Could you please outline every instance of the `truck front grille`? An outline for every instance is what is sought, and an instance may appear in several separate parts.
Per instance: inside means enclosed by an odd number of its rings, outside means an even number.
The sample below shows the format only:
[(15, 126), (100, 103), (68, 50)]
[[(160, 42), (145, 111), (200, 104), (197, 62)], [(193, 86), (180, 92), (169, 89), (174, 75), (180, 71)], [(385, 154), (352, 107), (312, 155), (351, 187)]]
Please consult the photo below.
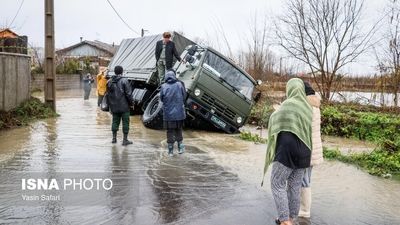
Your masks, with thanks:
[(230, 109), (226, 105), (212, 97), (206, 93), (204, 93), (201, 99), (208, 104), (213, 108), (217, 110), (217, 111), (231, 120), (235, 121), (234, 120), (236, 115), (236, 113)]

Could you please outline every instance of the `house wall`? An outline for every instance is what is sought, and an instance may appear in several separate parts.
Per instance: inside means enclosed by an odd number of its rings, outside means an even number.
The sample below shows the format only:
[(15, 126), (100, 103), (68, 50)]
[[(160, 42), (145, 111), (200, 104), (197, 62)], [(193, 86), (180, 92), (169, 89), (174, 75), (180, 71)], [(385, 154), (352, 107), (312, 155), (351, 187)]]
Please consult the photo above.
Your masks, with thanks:
[(30, 57), (26, 55), (10, 53), (4, 53), (0, 52), (0, 110), (8, 111), (18, 106), (22, 102), (30, 98)]

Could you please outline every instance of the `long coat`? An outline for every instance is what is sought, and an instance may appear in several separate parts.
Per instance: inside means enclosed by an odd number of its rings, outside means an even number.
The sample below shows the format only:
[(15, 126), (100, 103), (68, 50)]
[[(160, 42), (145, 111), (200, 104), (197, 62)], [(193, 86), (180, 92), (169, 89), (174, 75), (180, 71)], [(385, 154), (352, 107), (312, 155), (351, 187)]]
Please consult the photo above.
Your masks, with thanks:
[(165, 76), (165, 83), (161, 87), (160, 94), (160, 98), (163, 104), (163, 121), (180, 121), (186, 119), (185, 107), (184, 102), (186, 97), (186, 93), (185, 88), (182, 82), (176, 79), (174, 71), (168, 71)]

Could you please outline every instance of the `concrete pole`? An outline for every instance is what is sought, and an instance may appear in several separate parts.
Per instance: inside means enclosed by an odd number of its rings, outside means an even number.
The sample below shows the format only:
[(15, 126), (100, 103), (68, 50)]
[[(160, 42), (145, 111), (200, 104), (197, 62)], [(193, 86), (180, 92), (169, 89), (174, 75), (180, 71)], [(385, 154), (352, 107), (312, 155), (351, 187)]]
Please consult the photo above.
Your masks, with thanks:
[(54, 23), (54, 0), (45, 0), (45, 74), (44, 91), (45, 103), (49, 105), (56, 112), (56, 100), (55, 81), (56, 83), (55, 76), (56, 72), (55, 67), (55, 56)]

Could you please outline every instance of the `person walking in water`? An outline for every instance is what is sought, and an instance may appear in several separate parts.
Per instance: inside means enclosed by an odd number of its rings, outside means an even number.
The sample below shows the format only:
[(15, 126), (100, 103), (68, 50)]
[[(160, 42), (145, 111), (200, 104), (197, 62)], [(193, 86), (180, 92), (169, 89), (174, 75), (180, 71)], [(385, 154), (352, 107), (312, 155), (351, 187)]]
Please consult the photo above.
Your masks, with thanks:
[(281, 225), (293, 225), (293, 221), (297, 218), (300, 206), (300, 193), (302, 180), (305, 169), (310, 166), (311, 151), (312, 147), (311, 136), (312, 108), (307, 101), (305, 91), (305, 87), (303, 81), (297, 78), (291, 78), (286, 85), (286, 94), (287, 98), (281, 105), (270, 117), (268, 127), (268, 140), (264, 170), (264, 176), (270, 164), (273, 162), (271, 176), (271, 189), (278, 214), (278, 217), (275, 222)]
[(168, 152), (169, 156), (173, 156), (173, 150), (175, 141), (178, 143), (178, 153), (180, 154), (184, 153), (185, 148), (183, 143), (183, 139), (182, 130), (184, 121), (186, 117), (185, 108), (184, 102), (186, 98), (186, 93), (185, 88), (183, 82), (178, 80), (173, 70), (169, 70), (166, 74), (165, 79), (165, 83), (161, 87), (160, 94), (160, 98), (163, 105), (163, 112), (164, 128), (167, 129), (167, 136)]
[(165, 71), (172, 69), (173, 65), (173, 57), (175, 57), (180, 63), (181, 59), (176, 49), (175, 44), (171, 39), (171, 33), (169, 32), (164, 32), (163, 35), (163, 40), (158, 41), (156, 44), (155, 55), (157, 63), (157, 67), (159, 82), (160, 85), (164, 82), (165, 78), (164, 80)]
[(320, 165), (323, 161), (323, 156), (321, 134), (321, 126), (320, 103), (320, 99), (315, 92), (311, 86), (308, 82), (304, 82), (305, 86), (305, 90), (307, 98), (307, 100), (312, 107), (313, 111), (312, 118), (312, 150), (310, 167), (306, 168), (303, 178), (301, 192), (301, 202), (300, 206), (299, 217), (310, 218), (311, 214), (311, 174), (313, 166)]
[(83, 78), (84, 88), (84, 100), (88, 100), (89, 98), (92, 86), (92, 84), (94, 81), (94, 80), (90, 73), (89, 73)]
[(128, 80), (122, 77), (123, 69), (121, 66), (116, 66), (114, 69), (115, 76), (112, 76), (109, 80), (107, 84), (107, 92), (108, 90), (107, 98), (110, 110), (112, 114), (112, 126), (111, 128), (113, 137), (112, 139), (112, 143), (117, 143), (117, 132), (119, 128), (120, 123), (122, 119), (123, 138), (122, 145), (128, 145), (133, 143), (128, 140), (129, 127), (130, 117), (130, 108), (133, 104), (133, 99), (131, 96), (132, 92), (131, 87)]
[(107, 80), (105, 75), (105, 71), (102, 71), (101, 73), (97, 75), (97, 90), (98, 100), (97, 105), (100, 106), (102, 102), (104, 96), (106, 92), (107, 86)]

